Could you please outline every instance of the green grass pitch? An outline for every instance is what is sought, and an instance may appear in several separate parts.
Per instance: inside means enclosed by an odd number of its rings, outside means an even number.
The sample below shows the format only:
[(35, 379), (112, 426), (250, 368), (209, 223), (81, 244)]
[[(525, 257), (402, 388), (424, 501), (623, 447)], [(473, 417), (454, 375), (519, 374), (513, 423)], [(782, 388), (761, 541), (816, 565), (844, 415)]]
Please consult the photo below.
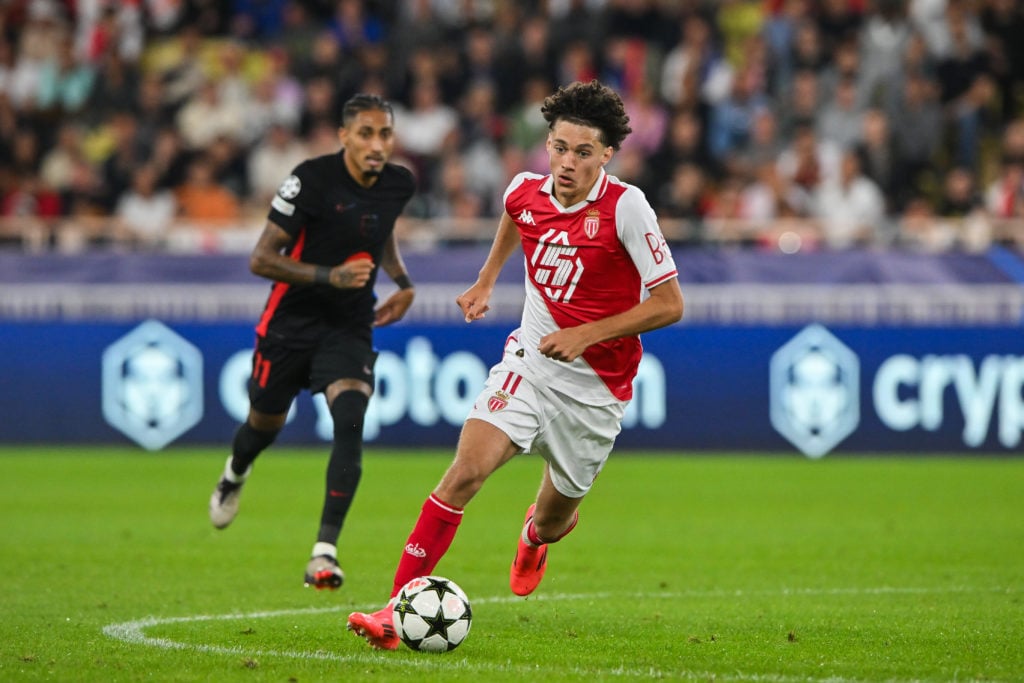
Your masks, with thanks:
[(176, 448), (154, 454), (123, 448), (7, 448), (0, 450), (0, 681), (335, 681), (361, 678), (377, 681), (620, 681), (653, 679), (773, 682), (1024, 680), (1024, 460), (1019, 458), (830, 456), (818, 462), (791, 455), (615, 453), (583, 505), (578, 529), (550, 551), (548, 575), (533, 597), (516, 599), (507, 588), (507, 572), (525, 509), (539, 484), (541, 460), (531, 456), (518, 457), (493, 476), (470, 506), (453, 547), (434, 572), (457, 580), (473, 601), (474, 621), (467, 641), (452, 653), (376, 652), (343, 628), (348, 611), (376, 609), (387, 597), (395, 563), (420, 506), (449, 461), (449, 452), (367, 450), (361, 487), (339, 544), (347, 583), (336, 593), (302, 588), (301, 577), (318, 521), (326, 451), (275, 447), (259, 460), (232, 528), (216, 531), (207, 522), (206, 501), (225, 458), (224, 449)]

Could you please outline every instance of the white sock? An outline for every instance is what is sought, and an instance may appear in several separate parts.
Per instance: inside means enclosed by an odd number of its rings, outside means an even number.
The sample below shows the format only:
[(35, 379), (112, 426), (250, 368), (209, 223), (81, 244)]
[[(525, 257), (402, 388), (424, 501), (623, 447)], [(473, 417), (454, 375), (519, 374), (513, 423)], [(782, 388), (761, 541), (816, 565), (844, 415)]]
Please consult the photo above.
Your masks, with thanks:
[(224, 477), (231, 483), (241, 483), (245, 481), (251, 470), (251, 466), (244, 474), (240, 475), (236, 474), (231, 467), (232, 456), (229, 456), (225, 467)]
[(336, 545), (324, 542), (316, 542), (313, 547), (311, 557), (317, 557), (322, 555), (326, 555), (336, 559), (337, 556)]

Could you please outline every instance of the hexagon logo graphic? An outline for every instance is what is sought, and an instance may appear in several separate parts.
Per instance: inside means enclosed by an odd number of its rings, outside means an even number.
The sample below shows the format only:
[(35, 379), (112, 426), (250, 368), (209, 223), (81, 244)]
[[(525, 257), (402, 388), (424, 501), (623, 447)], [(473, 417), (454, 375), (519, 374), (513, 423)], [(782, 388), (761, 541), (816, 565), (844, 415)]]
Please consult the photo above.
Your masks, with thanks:
[(108, 423), (148, 450), (159, 450), (199, 422), (203, 414), (202, 356), (198, 349), (172, 330), (156, 320), (148, 320), (109, 346), (102, 355), (102, 410)]
[(821, 325), (813, 324), (805, 328), (773, 354), (770, 365), (770, 416), (773, 427), (803, 453), (812, 458), (822, 457), (853, 432), (859, 424), (859, 359), (848, 347)]

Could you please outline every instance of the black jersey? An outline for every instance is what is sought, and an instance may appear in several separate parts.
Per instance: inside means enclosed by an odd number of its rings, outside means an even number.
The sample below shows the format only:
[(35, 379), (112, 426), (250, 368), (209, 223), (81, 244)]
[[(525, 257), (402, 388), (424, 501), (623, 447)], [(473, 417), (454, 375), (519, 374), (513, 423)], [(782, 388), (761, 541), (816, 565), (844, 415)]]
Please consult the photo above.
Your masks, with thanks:
[(414, 192), (414, 179), (409, 169), (387, 163), (376, 183), (368, 188), (359, 185), (345, 167), (343, 151), (303, 161), (282, 184), (271, 203), (268, 219), (295, 237), (286, 254), (295, 260), (330, 267), (340, 264), (357, 252), (368, 252), (377, 266), (365, 286), (358, 289), (340, 289), (324, 284), (299, 285), (277, 282), (273, 286), (264, 311), (256, 329), (258, 334), (290, 346), (303, 347), (311, 345), (329, 329), (371, 330), (376, 300), (374, 288), (384, 247), (390, 238), (395, 222)]

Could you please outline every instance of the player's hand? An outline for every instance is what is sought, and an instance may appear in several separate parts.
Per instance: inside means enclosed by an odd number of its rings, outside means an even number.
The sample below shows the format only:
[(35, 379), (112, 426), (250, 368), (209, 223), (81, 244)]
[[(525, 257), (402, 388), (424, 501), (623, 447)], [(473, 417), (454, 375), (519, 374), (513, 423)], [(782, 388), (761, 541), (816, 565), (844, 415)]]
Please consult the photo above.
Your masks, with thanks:
[(350, 257), (342, 264), (334, 267), (331, 272), (331, 283), (333, 287), (344, 289), (357, 289), (366, 285), (371, 277), (374, 267), (374, 263), (370, 255), (365, 252), (358, 252)]
[(585, 330), (580, 327), (575, 327), (558, 330), (542, 337), (538, 346), (538, 351), (543, 355), (554, 360), (566, 362), (572, 362), (581, 355), (592, 344), (586, 336)]
[(456, 302), (462, 312), (467, 323), (483, 318), (490, 309), (488, 302), (493, 288), (484, 286), (479, 283), (476, 283), (456, 298)]
[(406, 289), (399, 289), (386, 299), (381, 305), (376, 308), (375, 313), (374, 326), (382, 326), (390, 324), (402, 319), (414, 300), (414, 288), (408, 288)]

